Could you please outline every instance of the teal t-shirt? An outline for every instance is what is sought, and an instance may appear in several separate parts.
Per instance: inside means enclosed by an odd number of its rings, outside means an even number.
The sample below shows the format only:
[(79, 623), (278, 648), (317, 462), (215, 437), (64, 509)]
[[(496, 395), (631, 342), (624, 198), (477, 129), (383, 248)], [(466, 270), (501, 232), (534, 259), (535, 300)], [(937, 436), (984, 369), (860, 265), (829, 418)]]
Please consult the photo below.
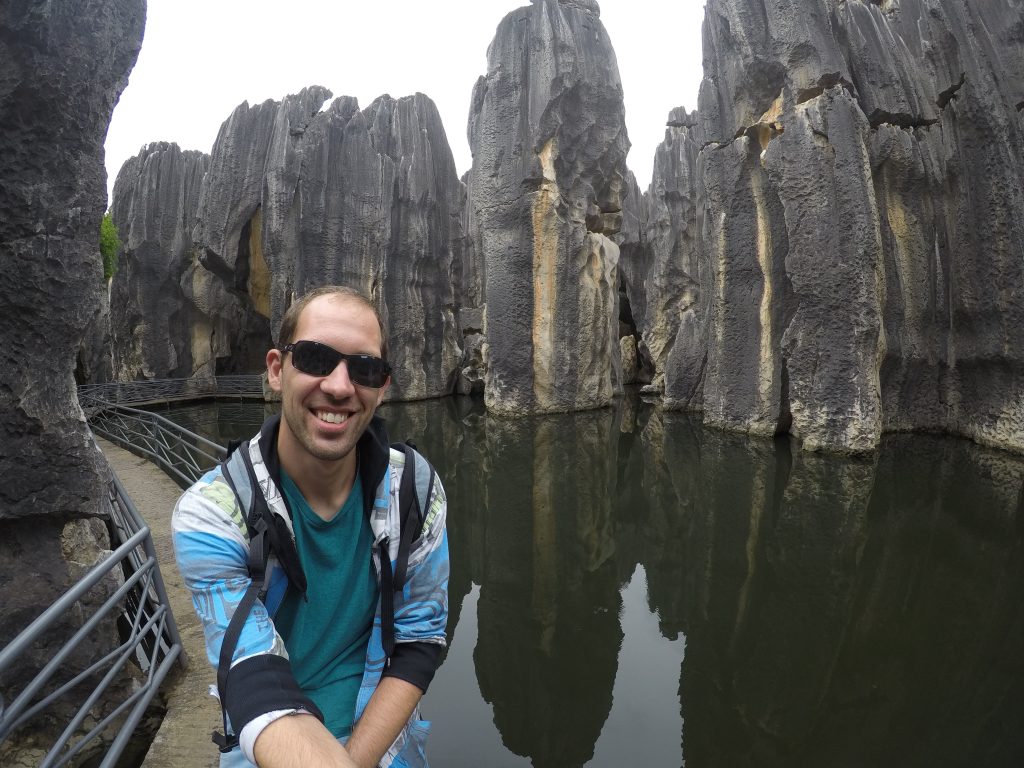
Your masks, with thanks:
[(307, 581), (307, 600), (290, 588), (273, 621), (288, 651), (293, 672), (300, 687), (324, 713), (326, 726), (336, 738), (347, 738), (351, 733), (357, 696), (364, 669), (366, 652), (376, 608), (379, 590), (371, 559), (373, 537), (368, 518), (363, 512), (363, 494), (358, 472), (352, 489), (341, 510), (329, 521), (325, 521), (312, 510), (293, 481), (282, 471), (282, 489), (292, 513), (297, 548)]

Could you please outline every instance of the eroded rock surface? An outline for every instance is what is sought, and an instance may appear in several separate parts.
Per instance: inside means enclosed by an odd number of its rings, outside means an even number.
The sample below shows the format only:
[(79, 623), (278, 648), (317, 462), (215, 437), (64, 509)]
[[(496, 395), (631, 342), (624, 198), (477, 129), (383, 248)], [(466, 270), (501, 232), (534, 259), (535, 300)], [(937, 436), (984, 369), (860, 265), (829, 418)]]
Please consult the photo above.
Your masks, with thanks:
[[(140, 49), (145, 11), (143, 0), (96, 0), (84, 14), (78, 4), (64, 1), (5, 0), (0, 15), (0, 264), (0, 324), (5, 342), (0, 353), (0, 478), (0, 648), (69, 588), (109, 545), (104, 524), (92, 525), (82, 520), (103, 515), (108, 470), (88, 431), (75, 391), (75, 360), (88, 326), (98, 312), (104, 284), (98, 244), (101, 217), (105, 208), (103, 144), (112, 111)], [(20, 688), (85, 620), (78, 605), (59, 626), (0, 680), (5, 702)], [(96, 626), (77, 660), (87, 663), (117, 646), (112, 620)], [(72, 715), (59, 705), (53, 712), (58, 734)], [(0, 763), (15, 759), (9, 741)]]
[[(621, 88), (614, 55), (595, 2), (544, 2), (509, 14), (492, 46), (488, 76), (479, 83), (470, 120), (476, 163), (464, 182), (459, 180), (435, 104), (421, 94), (399, 99), (383, 96), (363, 110), (351, 96), (328, 101), (331, 92), (316, 85), (278, 102), (239, 106), (222, 126), (196, 194), (197, 169), (185, 169), (184, 155), (159, 144), (164, 166), (144, 154), (126, 165), (125, 202), (116, 189), (115, 223), (133, 234), (126, 253), (140, 264), (119, 279), (125, 288), (115, 341), (122, 378), (220, 374), (229, 359), (238, 371), (263, 367), (255, 352), (272, 344), (269, 333), (295, 298), (326, 282), (354, 285), (375, 298), (388, 313), (390, 357), (396, 371), (390, 397), (405, 400), (484, 391), (491, 409), (522, 411), (569, 410), (607, 405), (622, 380), (618, 328), (618, 248), (611, 238), (620, 228), (626, 139)], [(166, 232), (143, 221), (173, 209), (180, 226)], [(134, 311), (149, 306), (161, 316), (147, 319)], [(163, 286), (159, 301), (149, 300), (155, 286)]]
[[(697, 270), (684, 254), (672, 257), (671, 266), (685, 274), (668, 279), (683, 314), (676, 333), (632, 307), (647, 349), (666, 349), (664, 393), (668, 405), (703, 408), (705, 423), (764, 435), (789, 430), (811, 448), (858, 452), (875, 449), (883, 430), (951, 430), (1003, 448), (1024, 449), (1024, 359), (1019, 352), (1024, 332), (1024, 216), (1024, 129), (1021, 117), (1024, 86), (1024, 4), (1015, 0), (979, 4), (952, 0), (751, 2), (747, 0), (708, 0), (704, 30), (704, 76), (694, 134), (700, 147), (695, 183), (691, 165), (666, 162), (678, 141), (671, 126), (655, 170), (677, 185), (651, 188), (640, 214), (645, 234), (628, 236), (622, 247), (640, 254), (624, 271), (662, 275), (671, 267), (656, 267), (657, 205), (696, 199)], [(627, 280), (631, 303), (646, 310), (651, 298), (633, 299), (640, 281)], [(686, 233), (675, 221), (667, 231)], [(647, 277), (647, 294), (658, 294)]]
[(192, 239), (197, 201), (203, 177), (209, 165), (209, 157), (194, 151), (182, 152), (176, 144), (150, 143), (140, 154), (126, 162), (119, 173), (113, 189), (112, 215), (123, 244), (118, 267), (111, 284), (111, 326), (116, 373), (120, 380), (175, 378), (188, 378), (194, 374), (212, 376), (214, 372), (209, 349), (193, 342), (199, 335), (193, 333), (186, 291), (191, 290), (191, 275), (202, 266), (197, 265)]
[[(353, 97), (340, 97), (323, 109), (331, 93), (316, 85), (282, 100), (239, 106), (223, 125), (210, 156), (179, 152), (173, 145), (154, 145), (125, 165), (125, 202), (115, 188), (115, 223), (129, 231), (129, 261), (140, 262), (123, 280), (127, 308), (145, 307), (145, 316), (126, 317), (116, 325), (130, 331), (117, 340), (119, 360), (151, 362), (120, 367), (127, 378), (255, 372), (261, 369), (272, 331), (295, 298), (322, 284), (339, 283), (358, 287), (383, 305), (388, 313), (390, 358), (397, 372), (389, 395), (397, 400), (433, 397), (452, 392), (463, 353), (452, 274), (459, 270), (454, 260), (470, 247), (463, 234), (464, 193), (436, 107), (422, 93), (396, 100), (384, 95), (362, 111)], [(166, 296), (166, 307), (154, 318), (150, 291)], [(153, 219), (175, 221), (163, 231)]]
[(642, 196), (623, 165), (627, 144), (616, 59), (594, 1), (538, 0), (504, 18), (488, 51), (488, 71), (475, 85), (468, 128), (475, 161), (463, 184), (457, 180), (437, 112), (427, 97), (381, 98), (363, 110), (348, 96), (325, 106), (331, 93), (316, 86), (279, 102), (240, 106), (221, 129), (197, 205), (194, 236), (198, 257), (183, 291), (206, 322), (190, 321), (194, 374), (198, 339), (207, 339), (206, 360), (260, 361), (242, 350), (266, 348), (270, 331), (294, 297), (325, 281), (356, 284), (388, 307), (398, 399), (483, 390), (490, 410), (513, 413), (586, 409), (607, 404), (623, 381), (638, 381), (672, 407), (702, 410), (707, 424), (758, 434), (792, 431), (807, 448), (857, 452), (874, 450), (884, 430), (948, 430), (1003, 447), (1024, 449), (1024, 388), (1021, 368), (1024, 207), (1024, 2), (1005, 0), (980, 5), (956, 0), (778, 0), (708, 0), (704, 30), (705, 70), (698, 111), (672, 110), (649, 191)]
[[(308, 127), (331, 94), (325, 87), (313, 86), (278, 101), (269, 100), (250, 107), (248, 103), (240, 104), (222, 125), (212, 150), (210, 168), (197, 205), (195, 238), (200, 250), (200, 262), (226, 288), (244, 295), (254, 311), (268, 321), (280, 318), (288, 304), (288, 282), (273, 283), (272, 272), (277, 269), (283, 272), (294, 266), (296, 241), (300, 215), (297, 191), (301, 163), (300, 148)], [(264, 348), (270, 345), (269, 328), (264, 328)]]
[(75, 359), (87, 326), (99, 308), (103, 281), (98, 245), (99, 224), (104, 208), (103, 142), (112, 109), (138, 53), (143, 23), (143, 3), (120, 0), (102, 1), (95, 14), (83, 19), (70, 4), (15, 1), (6, 4), (0, 22), (0, 206), (0, 253), (4, 265), (0, 290), (4, 336), (0, 416), (3, 438), (0, 473), (6, 479), (0, 492), (0, 521), (50, 515), (74, 517), (97, 510), (102, 487), (102, 463), (90, 440), (74, 390)]
[(702, 401), (704, 371), (707, 353), (706, 328), (707, 307), (699, 303), (710, 295), (701, 289), (702, 277), (706, 280), (707, 265), (701, 260), (700, 233), (703, 222), (703, 199), (698, 156), (702, 143), (696, 113), (677, 108), (669, 114), (663, 143), (657, 148), (651, 186), (642, 196), (632, 175), (624, 207), (624, 228), (620, 237), (622, 254), (620, 271), (630, 310), (629, 318), (622, 317), (638, 337), (642, 361), (640, 378), (664, 393), (667, 402), (684, 407), (698, 407)]
[(614, 52), (600, 19), (597, 3), (538, 0), (533, 5), (513, 11), (502, 21), (488, 50), (488, 72), (475, 85), (469, 124), (473, 163), (468, 182), (469, 204), (477, 231), (477, 255), (483, 264), (486, 311), (486, 403), (490, 410), (509, 412), (563, 411), (607, 405), (620, 379), (617, 310), (619, 248), (611, 239), (621, 226), (627, 140), (621, 87)]
[(462, 354), (452, 276), (463, 237), (462, 220), (463, 190), (436, 106), (423, 94), (397, 99), (384, 95), (360, 112), (354, 98), (339, 99), (315, 119), (306, 137), (297, 196), (301, 212), (294, 270), (273, 270), (275, 279), (300, 295), (320, 284), (337, 283), (355, 286), (382, 303), (389, 330), (389, 357), (396, 370), (391, 398), (410, 400), (452, 393)]

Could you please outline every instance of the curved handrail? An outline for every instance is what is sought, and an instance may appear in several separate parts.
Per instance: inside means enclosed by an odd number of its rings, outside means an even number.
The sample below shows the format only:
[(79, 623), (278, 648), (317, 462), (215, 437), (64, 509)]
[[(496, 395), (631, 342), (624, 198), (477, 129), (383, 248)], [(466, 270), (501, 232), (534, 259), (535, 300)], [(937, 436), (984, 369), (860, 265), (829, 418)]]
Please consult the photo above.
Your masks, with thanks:
[[(100, 768), (115, 766), (158, 688), (182, 653), (181, 641), (166, 594), (150, 531), (118, 478), (114, 474), (105, 503), (115, 551), (72, 586), (5, 647), (0, 650), (0, 678), (24, 662), (26, 654), (59, 621), (66, 621), (68, 612), (94, 590), (116, 578), (120, 586), (103, 601), (47, 663), (8, 701), (0, 692), (0, 745), (15, 731), (52, 707), (57, 701), (75, 695), (86, 696), (40, 765), (57, 768), (69, 764), (91, 740), (121, 721)], [(226, 455), (225, 448), (157, 414), (133, 408), (123, 403), (225, 396), (264, 396), (260, 376), (231, 376), (208, 380), (167, 380), (79, 386), (79, 398), (93, 432), (150, 459), (183, 485), (191, 484)], [(83, 736), (79, 733), (91, 710), (116, 681), (129, 660), (136, 664), (146, 676), (121, 702), (109, 702), (113, 708)], [(82, 669), (74, 669), (75, 651), (106, 621), (116, 621), (123, 634), (120, 646)], [(80, 693), (81, 686), (96, 681), (87, 694)]]
[(220, 376), (214, 378), (162, 379), (80, 385), (77, 389), (80, 403), (87, 413), (93, 408), (105, 404), (133, 405), (217, 397), (264, 397), (262, 378), (259, 374)]
[[(80, 613), (83, 609), (82, 598), (113, 580), (121, 585), (95, 609), (66, 643), (8, 704), (0, 698), (0, 744), (13, 732), (85, 683), (102, 675), (40, 764), (46, 768), (67, 765), (91, 740), (124, 717), (100, 768), (114, 767), (149, 704), (181, 652), (180, 637), (171, 612), (150, 532), (118, 478), (114, 475), (105, 500), (116, 550), (94, 567), (0, 651), (0, 677), (23, 662), (26, 653), (76, 606)], [(74, 739), (93, 706), (113, 684), (128, 661), (136, 663), (146, 678), (86, 734)], [(94, 632), (104, 621), (113, 622), (121, 616), (122, 645), (77, 672), (73, 672), (75, 651), (94, 636)]]
[(150, 459), (168, 473), (183, 487), (190, 485), (226, 456), (225, 448), (155, 413), (124, 406), (98, 402), (89, 417), (89, 424), (94, 433), (100, 435), (130, 451)]

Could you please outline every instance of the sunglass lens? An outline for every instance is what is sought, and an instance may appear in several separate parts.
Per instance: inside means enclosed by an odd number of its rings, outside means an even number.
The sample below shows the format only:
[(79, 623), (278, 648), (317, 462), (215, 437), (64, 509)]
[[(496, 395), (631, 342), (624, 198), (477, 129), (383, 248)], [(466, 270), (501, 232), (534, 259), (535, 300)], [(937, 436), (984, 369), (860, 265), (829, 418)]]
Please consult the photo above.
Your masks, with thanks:
[(385, 377), (383, 361), (374, 357), (363, 355), (353, 355), (346, 360), (350, 377), (354, 382), (363, 386), (378, 388), (383, 385)]
[(330, 374), (342, 358), (338, 352), (328, 346), (314, 342), (303, 341), (295, 344), (293, 351), (293, 363), (299, 370), (314, 376), (326, 376)]

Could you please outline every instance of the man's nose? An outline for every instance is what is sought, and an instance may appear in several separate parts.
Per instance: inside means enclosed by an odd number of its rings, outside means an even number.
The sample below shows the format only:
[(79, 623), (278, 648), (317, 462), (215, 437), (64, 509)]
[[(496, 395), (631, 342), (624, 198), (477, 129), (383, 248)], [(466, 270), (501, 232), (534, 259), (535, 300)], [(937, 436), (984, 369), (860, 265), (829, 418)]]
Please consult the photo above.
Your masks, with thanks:
[(321, 387), (322, 391), (335, 397), (343, 397), (351, 394), (356, 390), (349, 376), (347, 368), (347, 361), (341, 360), (330, 374), (323, 378), (321, 382)]

